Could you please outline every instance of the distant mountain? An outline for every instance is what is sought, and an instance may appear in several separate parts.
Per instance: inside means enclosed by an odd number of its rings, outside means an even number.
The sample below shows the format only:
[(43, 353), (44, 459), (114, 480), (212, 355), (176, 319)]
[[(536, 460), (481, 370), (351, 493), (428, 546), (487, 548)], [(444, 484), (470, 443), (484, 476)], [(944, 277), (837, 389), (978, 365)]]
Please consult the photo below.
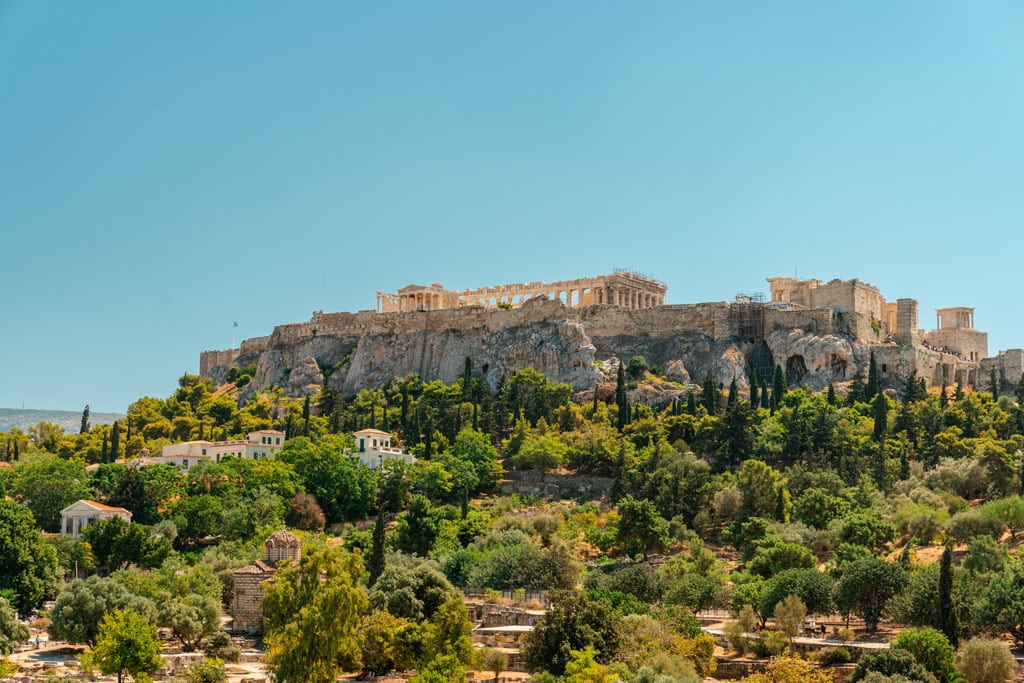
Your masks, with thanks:
[[(13, 428), (18, 428), (24, 431), (40, 422), (47, 422), (57, 424), (64, 428), (65, 433), (77, 433), (81, 425), (81, 411), (42, 410), (36, 409), (18, 409), (0, 408), (0, 432), (8, 431)], [(116, 420), (122, 420), (126, 414), (114, 413), (104, 413), (90, 412), (90, 424), (94, 426), (101, 424), (111, 424)]]

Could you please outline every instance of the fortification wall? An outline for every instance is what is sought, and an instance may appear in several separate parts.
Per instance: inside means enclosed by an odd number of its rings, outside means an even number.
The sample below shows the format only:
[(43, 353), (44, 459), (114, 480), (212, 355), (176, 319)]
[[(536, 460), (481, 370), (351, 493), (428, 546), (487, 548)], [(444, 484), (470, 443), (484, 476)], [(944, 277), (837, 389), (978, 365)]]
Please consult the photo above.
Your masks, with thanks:
[(200, 375), (207, 375), (211, 369), (220, 365), (229, 365), (238, 357), (240, 353), (239, 349), (227, 349), (225, 350), (214, 350), (202, 351), (200, 354)]
[(836, 332), (831, 309), (781, 309), (766, 307), (764, 311), (764, 325), (766, 333), (779, 330), (797, 329), (816, 334), (832, 334)]
[(984, 359), (980, 362), (979, 381), (985, 388), (989, 388), (991, 369), (995, 369), (999, 375), (1001, 383), (1004, 387), (1004, 392), (1008, 390), (1016, 390), (1019, 386), (1024, 375), (1024, 349), (1001, 350), (997, 355), (991, 358)]
[(239, 356), (255, 353), (260, 353), (267, 350), (269, 348), (270, 336), (261, 336), (243, 340), (241, 344)]
[(926, 340), (929, 346), (936, 348), (948, 348), (962, 355), (965, 359), (977, 362), (984, 358), (988, 357), (987, 342), (987, 333), (973, 329), (961, 328), (933, 330), (926, 333)]
[(967, 361), (953, 354), (938, 351), (919, 346), (892, 344), (885, 344), (872, 347), (878, 365), (880, 378), (884, 386), (892, 388), (902, 388), (902, 382), (912, 371), (916, 371), (919, 378), (923, 378), (928, 386), (937, 386), (943, 383), (950, 385), (957, 383), (974, 386), (979, 379), (978, 364)]

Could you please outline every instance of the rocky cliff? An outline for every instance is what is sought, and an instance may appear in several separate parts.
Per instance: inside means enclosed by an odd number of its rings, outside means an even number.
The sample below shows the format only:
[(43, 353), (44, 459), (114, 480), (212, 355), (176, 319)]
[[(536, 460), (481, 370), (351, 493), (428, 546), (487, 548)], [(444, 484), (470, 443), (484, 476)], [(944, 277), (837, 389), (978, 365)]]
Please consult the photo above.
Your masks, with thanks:
[(270, 386), (280, 386), (291, 396), (316, 393), (327, 383), (348, 396), (364, 388), (379, 388), (394, 377), (413, 374), (450, 383), (462, 375), (466, 356), (493, 390), (507, 376), (528, 367), (583, 391), (603, 381), (620, 360), (642, 355), (650, 365), (663, 368), (668, 379), (687, 385), (700, 383), (709, 371), (725, 386), (734, 378), (745, 389), (751, 368), (768, 374), (778, 362), (794, 380), (819, 388), (850, 379), (857, 368), (865, 366), (868, 350), (833, 332), (820, 311), (794, 312), (787, 318), (779, 318), (784, 312), (773, 312), (772, 331), (749, 334), (728, 303), (697, 304), (630, 311), (604, 305), (573, 310), (558, 302), (536, 299), (515, 310), (456, 309), (430, 312), (399, 313), (315, 314), (311, 322), (278, 326), (272, 335), (244, 344), (239, 352), (205, 357), (204, 375), (223, 381), (230, 366), (256, 363), (256, 371), (242, 398)]

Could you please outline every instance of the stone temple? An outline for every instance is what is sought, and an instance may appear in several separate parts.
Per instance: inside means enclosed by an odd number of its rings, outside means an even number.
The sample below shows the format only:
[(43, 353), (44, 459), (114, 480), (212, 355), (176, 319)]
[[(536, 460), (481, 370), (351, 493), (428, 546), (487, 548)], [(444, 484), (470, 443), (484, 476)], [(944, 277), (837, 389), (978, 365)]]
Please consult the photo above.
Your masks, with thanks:
[(658, 307), (665, 303), (666, 285), (650, 277), (626, 270), (616, 270), (613, 274), (550, 283), (538, 282), (509, 284), (457, 291), (445, 289), (438, 282), (427, 286), (410, 284), (394, 293), (377, 292), (377, 313), (447, 309), (470, 306), (518, 308), (531, 299), (539, 297), (560, 301), (571, 308), (605, 304), (633, 310)]

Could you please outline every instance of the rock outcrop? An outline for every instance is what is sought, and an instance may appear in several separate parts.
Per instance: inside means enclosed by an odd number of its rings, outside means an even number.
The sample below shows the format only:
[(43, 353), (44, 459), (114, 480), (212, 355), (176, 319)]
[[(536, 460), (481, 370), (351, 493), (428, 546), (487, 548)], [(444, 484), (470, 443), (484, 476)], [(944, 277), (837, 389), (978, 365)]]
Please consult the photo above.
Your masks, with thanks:
[[(515, 310), (487, 310), (475, 307), (406, 313), (315, 314), (311, 322), (278, 326), (270, 337), (248, 340), (230, 364), (257, 362), (256, 371), (241, 399), (270, 386), (281, 386), (289, 396), (312, 395), (328, 385), (349, 396), (364, 388), (380, 388), (393, 378), (414, 373), (426, 380), (454, 381), (463, 374), (466, 357), (492, 390), (517, 371), (530, 367), (581, 392), (608, 380), (607, 371), (634, 356), (643, 356), (649, 365), (663, 369), (666, 385), (636, 398), (646, 402), (667, 401), (679, 395), (677, 391), (700, 384), (709, 373), (725, 388), (733, 379), (745, 390), (753, 367), (770, 374), (777, 363), (786, 369), (792, 384), (805, 383), (817, 389), (848, 379), (867, 363), (867, 349), (836, 333), (819, 312), (771, 311), (773, 331), (757, 337), (739, 334), (728, 304), (701, 304), (629, 311), (603, 305), (571, 310), (559, 302), (537, 299)], [(221, 362), (204, 372), (215, 379), (226, 377), (229, 364)]]

